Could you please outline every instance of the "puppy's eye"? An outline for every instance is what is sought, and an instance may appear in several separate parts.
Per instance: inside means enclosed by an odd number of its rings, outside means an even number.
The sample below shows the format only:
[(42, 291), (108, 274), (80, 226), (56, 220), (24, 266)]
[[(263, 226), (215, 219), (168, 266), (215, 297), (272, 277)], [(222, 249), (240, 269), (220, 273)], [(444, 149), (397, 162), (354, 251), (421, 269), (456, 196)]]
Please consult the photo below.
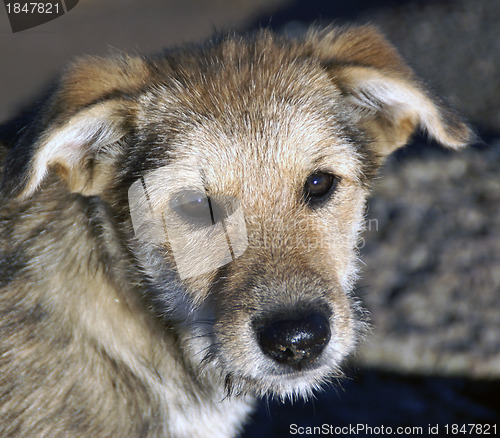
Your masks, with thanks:
[(303, 187), (305, 201), (308, 205), (313, 206), (320, 204), (328, 199), (338, 185), (340, 178), (330, 173), (322, 172), (315, 172), (308, 177)]
[(227, 218), (234, 210), (234, 202), (218, 195), (217, 199), (207, 196), (206, 193), (193, 190), (187, 190), (179, 193), (170, 201), (170, 208), (184, 221), (196, 226), (203, 227), (212, 225)]
[(180, 216), (184, 220), (197, 225), (208, 226), (213, 223), (213, 216), (211, 204), (205, 193), (195, 191), (187, 190), (176, 195), (170, 202), (170, 208)]

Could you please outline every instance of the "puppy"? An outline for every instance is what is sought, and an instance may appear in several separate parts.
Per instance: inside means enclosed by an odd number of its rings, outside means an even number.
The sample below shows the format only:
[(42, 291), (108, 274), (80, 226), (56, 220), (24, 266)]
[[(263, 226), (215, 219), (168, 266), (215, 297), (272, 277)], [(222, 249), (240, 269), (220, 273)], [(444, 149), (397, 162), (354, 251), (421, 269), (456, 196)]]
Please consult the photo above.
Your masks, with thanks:
[(405, 144), (418, 127), (447, 147), (458, 149), (474, 140), (471, 129), (421, 85), (390, 44), (372, 26), (311, 30), (301, 39), (288, 39), (263, 30), (249, 36), (224, 36), (201, 45), (168, 51), (148, 57), (83, 58), (69, 67), (12, 146), (5, 150), (0, 223), (0, 436), (5, 437), (229, 437), (239, 433), (257, 397), (308, 397), (315, 388), (341, 375), (340, 364), (354, 349), (365, 324), (362, 310), (351, 293), (357, 277), (357, 244), (370, 182), (387, 155)]

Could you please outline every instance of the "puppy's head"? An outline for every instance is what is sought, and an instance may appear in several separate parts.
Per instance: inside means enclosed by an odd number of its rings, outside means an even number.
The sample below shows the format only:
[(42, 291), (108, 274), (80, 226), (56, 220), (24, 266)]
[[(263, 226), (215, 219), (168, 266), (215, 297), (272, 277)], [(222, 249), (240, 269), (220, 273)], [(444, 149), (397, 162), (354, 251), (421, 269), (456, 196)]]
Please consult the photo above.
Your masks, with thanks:
[(4, 192), (24, 199), (34, 194), (50, 172), (59, 175), (70, 191), (101, 198), (113, 211), (143, 274), (143, 292), (156, 312), (176, 329), (186, 358), (202, 374), (216, 370), (222, 384), (238, 393), (305, 395), (324, 380), (337, 374), (341, 362), (353, 349), (363, 321), (351, 292), (357, 275), (357, 237), (362, 228), (364, 204), (370, 180), (385, 157), (404, 144), (419, 127), (448, 148), (460, 148), (472, 140), (473, 134), (463, 121), (423, 89), (389, 43), (371, 26), (311, 32), (301, 40), (287, 40), (263, 31), (247, 39), (238, 37), (224, 38), (200, 48), (170, 52), (150, 58), (84, 59), (69, 69), (33, 129), (37, 136), (34, 142), (21, 139), (10, 155), (3, 185)]

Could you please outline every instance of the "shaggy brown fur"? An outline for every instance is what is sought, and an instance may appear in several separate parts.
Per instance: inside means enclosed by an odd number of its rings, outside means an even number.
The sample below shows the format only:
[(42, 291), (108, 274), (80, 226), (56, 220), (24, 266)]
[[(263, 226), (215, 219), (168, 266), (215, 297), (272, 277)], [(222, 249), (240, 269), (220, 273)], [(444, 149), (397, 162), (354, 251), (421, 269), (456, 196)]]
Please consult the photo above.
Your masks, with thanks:
[[(353, 350), (364, 323), (352, 291), (357, 275), (357, 242), (370, 180), (386, 155), (404, 144), (419, 126), (444, 145), (458, 149), (472, 140), (472, 132), (460, 119), (425, 91), (391, 45), (371, 26), (311, 31), (302, 39), (288, 39), (263, 30), (247, 37), (229, 36), (199, 46), (173, 50), (149, 57), (83, 58), (63, 73), (55, 88), (4, 158), (0, 228), (0, 436), (5, 437), (222, 437), (236, 434), (250, 411), (255, 396), (307, 397), (314, 388), (340, 374), (339, 365)], [(189, 266), (186, 278), (180, 277), (170, 241), (146, 242), (133, 229), (128, 196), (131, 185), (164, 168), (184, 187), (198, 179), (207, 198), (215, 203), (224, 196), (237, 201), (244, 218), (248, 247), (228, 264), (197, 274), (198, 265)], [(146, 196), (160, 218), (171, 193), (171, 184), (151, 181)], [(198, 240), (187, 241), (184, 256), (196, 258)]]

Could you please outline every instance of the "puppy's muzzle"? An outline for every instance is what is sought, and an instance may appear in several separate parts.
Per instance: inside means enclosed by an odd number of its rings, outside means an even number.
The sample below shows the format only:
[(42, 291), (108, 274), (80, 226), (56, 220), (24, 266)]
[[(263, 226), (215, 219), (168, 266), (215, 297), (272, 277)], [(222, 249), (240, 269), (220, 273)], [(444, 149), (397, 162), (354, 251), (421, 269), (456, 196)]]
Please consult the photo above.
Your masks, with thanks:
[(271, 358), (277, 363), (291, 366), (298, 370), (311, 363), (320, 356), (331, 337), (330, 327), (328, 319), (322, 312), (309, 312), (286, 317), (281, 315), (261, 320), (256, 320), (253, 325), (260, 347), (264, 354)]

